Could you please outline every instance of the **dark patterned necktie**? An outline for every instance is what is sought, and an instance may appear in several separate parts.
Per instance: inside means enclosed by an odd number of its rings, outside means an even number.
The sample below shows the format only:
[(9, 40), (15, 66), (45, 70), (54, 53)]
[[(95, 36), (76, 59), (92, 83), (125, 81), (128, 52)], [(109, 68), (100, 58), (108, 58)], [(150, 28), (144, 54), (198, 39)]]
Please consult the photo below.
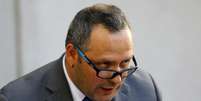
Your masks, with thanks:
[(81, 101), (93, 101), (91, 100), (90, 100), (87, 96)]

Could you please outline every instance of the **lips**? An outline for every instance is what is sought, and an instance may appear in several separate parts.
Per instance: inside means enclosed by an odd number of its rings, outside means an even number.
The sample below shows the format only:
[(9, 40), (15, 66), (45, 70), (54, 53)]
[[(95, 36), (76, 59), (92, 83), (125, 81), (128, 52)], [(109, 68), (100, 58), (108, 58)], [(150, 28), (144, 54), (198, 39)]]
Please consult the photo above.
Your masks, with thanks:
[(101, 89), (104, 93), (105, 94), (111, 94), (114, 88), (112, 87), (102, 87)]
[(107, 95), (112, 95), (118, 92), (118, 91), (121, 86), (121, 84), (119, 85), (108, 85), (110, 84), (106, 85), (107, 84), (99, 86), (99, 90), (100, 90), (102, 94)]

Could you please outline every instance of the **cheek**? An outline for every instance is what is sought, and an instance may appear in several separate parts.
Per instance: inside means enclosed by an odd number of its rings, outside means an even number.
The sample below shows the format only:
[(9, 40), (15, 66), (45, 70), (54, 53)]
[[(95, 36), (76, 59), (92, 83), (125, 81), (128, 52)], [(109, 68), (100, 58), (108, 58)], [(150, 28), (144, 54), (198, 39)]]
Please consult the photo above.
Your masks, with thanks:
[(80, 87), (82, 90), (83, 91), (89, 95), (94, 97), (96, 95), (100, 95), (98, 94), (99, 92), (98, 88), (99, 90), (101, 86), (102, 85), (104, 84), (104, 80), (101, 79), (96, 76), (96, 71), (91, 67), (87, 64), (79, 64), (78, 69), (75, 71), (77, 71), (76, 75), (77, 73), (77, 78), (79, 78), (78, 80)]
[(96, 76), (96, 74), (95, 70), (93, 70), (90, 66), (90, 70), (86, 72), (86, 86), (88, 86), (89, 92), (89, 94), (93, 96), (96, 95), (97, 91), (97, 89), (101, 88), (100, 87), (104, 82), (104, 81)]
[(96, 87), (102, 83), (102, 80), (96, 76), (96, 72), (92, 69), (86, 72), (86, 79), (87, 77), (86, 82), (88, 82), (88, 85), (91, 85), (88, 87), (93, 88), (94, 91)]
[(90, 93), (91, 92), (95, 89), (97, 85), (101, 83), (101, 81), (96, 75), (96, 71), (91, 67), (87, 64), (88, 65), (85, 64), (81, 65), (80, 66), (80, 73), (82, 73), (82, 75), (78, 75), (82, 78), (83, 83), (82, 81), (83, 85), (85, 85), (86, 88), (90, 89)]

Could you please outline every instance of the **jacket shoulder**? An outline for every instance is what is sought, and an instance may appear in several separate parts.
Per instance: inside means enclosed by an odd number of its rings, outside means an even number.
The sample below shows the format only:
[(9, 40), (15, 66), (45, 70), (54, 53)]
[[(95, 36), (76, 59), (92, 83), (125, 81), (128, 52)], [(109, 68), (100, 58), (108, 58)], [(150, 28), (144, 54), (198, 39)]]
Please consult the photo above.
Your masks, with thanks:
[(31, 99), (35, 99), (35, 101), (38, 100), (35, 98), (39, 98), (39, 97), (45, 88), (44, 87), (44, 82), (46, 82), (46, 76), (48, 73), (49, 72), (53, 70), (57, 64), (57, 61), (53, 61), (41, 67), (36, 70), (21, 77), (9, 83), (0, 90), (0, 101), (27, 101)]
[(160, 94), (156, 85), (153, 78), (150, 73), (147, 72), (141, 69), (136, 70), (133, 75), (127, 78), (125, 82), (125, 85), (128, 89), (129, 94), (128, 92), (129, 97), (133, 97), (130, 99), (139, 99), (136, 101), (140, 100), (138, 101), (161, 101)]

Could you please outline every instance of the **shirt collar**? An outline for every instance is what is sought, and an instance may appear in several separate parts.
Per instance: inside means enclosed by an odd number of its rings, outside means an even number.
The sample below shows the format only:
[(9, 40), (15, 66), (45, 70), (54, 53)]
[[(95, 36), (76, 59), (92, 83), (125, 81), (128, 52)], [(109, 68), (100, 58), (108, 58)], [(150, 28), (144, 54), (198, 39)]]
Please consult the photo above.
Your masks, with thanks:
[(85, 96), (77, 87), (72, 81), (69, 76), (67, 72), (66, 66), (65, 63), (65, 59), (66, 55), (64, 55), (63, 58), (63, 70), (66, 78), (69, 84), (70, 88), (74, 101), (82, 101), (83, 100)]

